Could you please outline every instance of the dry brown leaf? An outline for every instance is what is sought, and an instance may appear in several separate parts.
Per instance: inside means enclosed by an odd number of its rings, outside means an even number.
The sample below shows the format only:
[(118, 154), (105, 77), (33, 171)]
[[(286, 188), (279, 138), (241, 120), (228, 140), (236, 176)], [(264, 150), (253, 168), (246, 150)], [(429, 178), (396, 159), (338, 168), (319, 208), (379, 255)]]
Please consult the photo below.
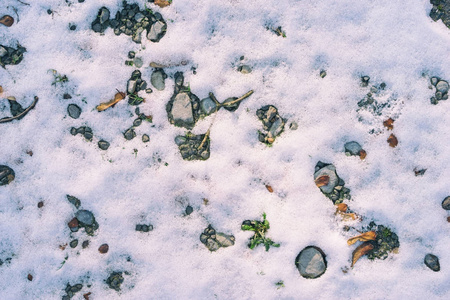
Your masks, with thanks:
[(110, 107), (114, 105), (125, 98), (127, 96), (122, 92), (118, 92), (117, 94), (116, 92), (114, 99), (113, 99), (108, 102), (102, 103), (95, 108), (100, 112), (101, 111), (103, 111)]
[(352, 245), (358, 241), (368, 241), (375, 240), (377, 235), (375, 231), (367, 231), (369, 232), (362, 233), (362, 234), (349, 239), (348, 242), (347, 240), (348, 245)]
[(398, 141), (395, 135), (393, 134), (391, 134), (388, 139), (387, 142), (390, 144), (388, 145), (394, 148), (398, 145)]
[(359, 155), (361, 160), (364, 160), (367, 155), (367, 154), (365, 150), (360, 150)]
[(337, 209), (337, 212), (341, 212), (345, 213), (347, 211), (348, 207), (348, 205), (343, 203), (338, 204), (336, 205)]
[(162, 8), (170, 5), (172, 3), (167, 0), (154, 0), (154, 4)]
[(87, 292), (89, 293), (83, 294), (83, 296), (85, 300), (89, 300), (89, 296), (91, 295), (91, 292)]
[(354, 213), (339, 213), (342, 217), (343, 220), (345, 221), (354, 220), (355, 220), (359, 217)]
[(389, 119), (383, 122), (383, 126), (385, 126), (388, 130), (392, 130), (393, 129), (393, 125), (394, 121), (392, 118), (389, 118)]
[(2, 24), (8, 27), (12, 26), (14, 22), (14, 18), (8, 15), (4, 15), (0, 20), (0, 24)]
[(273, 188), (269, 185), (265, 185), (266, 189), (271, 193), (273, 193)]
[(315, 181), (316, 186), (319, 187), (327, 185), (329, 183), (329, 179), (330, 179), (328, 175), (325, 175), (318, 177)]
[(0, 97), (3, 93), (3, 91), (4, 91), (2, 86), (0, 86)]
[(59, 246), (59, 247), (61, 250), (65, 250), (65, 249), (68, 244), (66, 243), (64, 244)]
[(353, 251), (352, 258), (352, 262), (351, 266), (352, 268), (359, 259), (360, 258), (365, 255), (371, 250), (375, 247), (369, 242), (365, 242), (359, 246)]

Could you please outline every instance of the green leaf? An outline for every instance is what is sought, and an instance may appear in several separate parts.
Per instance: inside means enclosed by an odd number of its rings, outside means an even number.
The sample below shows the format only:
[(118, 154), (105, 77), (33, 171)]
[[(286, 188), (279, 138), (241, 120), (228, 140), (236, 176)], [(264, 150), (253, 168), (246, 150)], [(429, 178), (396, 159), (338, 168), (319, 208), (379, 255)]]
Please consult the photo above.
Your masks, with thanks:
[(242, 225), (241, 228), (242, 230), (247, 231), (255, 231), (255, 228), (253, 226), (247, 225)]

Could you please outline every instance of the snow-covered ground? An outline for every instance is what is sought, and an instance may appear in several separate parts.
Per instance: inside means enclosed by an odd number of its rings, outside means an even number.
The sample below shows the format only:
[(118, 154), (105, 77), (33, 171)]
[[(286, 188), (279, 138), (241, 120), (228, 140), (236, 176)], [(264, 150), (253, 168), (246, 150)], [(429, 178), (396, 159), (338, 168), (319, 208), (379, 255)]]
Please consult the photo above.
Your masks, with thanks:
[[(22, 0), (1, 0), (0, 17), (7, 14), (16, 18), (12, 27), (0, 26), (0, 44), (16, 48), (18, 43), (27, 49), (22, 62), (0, 69), (0, 83), (4, 91), (0, 99), (0, 118), (11, 116), (7, 96), (13, 96), (26, 108), (37, 95), (40, 101), (23, 119), (0, 124), (0, 164), (13, 168), (16, 180), (0, 188), (0, 283), (0, 299), (61, 299), (67, 284), (84, 284), (73, 299), (81, 299), (89, 291), (91, 299), (450, 299), (450, 224), (440, 202), (450, 194), (450, 101), (430, 105), (432, 75), (450, 80), (450, 30), (440, 21), (434, 23), (428, 15), (432, 6), (427, 0), (406, 1), (292, 0), (175, 0), (165, 9), (143, 0), (135, 0), (143, 10), (145, 4), (155, 12), (160, 12), (167, 23), (167, 33), (159, 42), (136, 44), (127, 35), (116, 36), (109, 27), (103, 36), (90, 29), (100, 7), (107, 6), (113, 17), (122, 7), (122, 0)], [(317, 161), (333, 163), (352, 194), (351, 209), (364, 217), (362, 225), (370, 221), (389, 226), (400, 238), (400, 251), (384, 260), (361, 259), (350, 269), (353, 247), (346, 245), (351, 234), (342, 229), (346, 224), (334, 215), (335, 207), (315, 185), (313, 175)], [(210, 127), (211, 155), (207, 161), (184, 161), (173, 139), (187, 131), (168, 122), (166, 105), (173, 93), (175, 72), (182, 71), (192, 92), (202, 99), (212, 91), (220, 101), (255, 90), (234, 113), (223, 110), (199, 121), (191, 132), (203, 135)], [(173, 66), (164, 69), (168, 76), (165, 90), (139, 94), (147, 100), (139, 106), (142, 113), (153, 116), (153, 123), (145, 122), (135, 129), (138, 137), (126, 141), (122, 133), (133, 124), (135, 107), (124, 101), (100, 113), (94, 107), (113, 98), (117, 89), (124, 92), (134, 67), (124, 65), (130, 50), (143, 60), (142, 77), (150, 85), (151, 61)], [(268, 103), (277, 107), (280, 115), (287, 120), (285, 129), (270, 148), (257, 140), (262, 127), (255, 111)], [(321, 248), (326, 255), (328, 270), (318, 279), (304, 279), (293, 263), (298, 253), (310, 244)], [(240, 230), (243, 220), (260, 220), (264, 211), (271, 225), (267, 235), (282, 246), (265, 251), (263, 246), (250, 250), (247, 243), (252, 233)], [(81, 199), (81, 208), (91, 211), (100, 227), (91, 238), (82, 230), (72, 234), (68, 226), (77, 209), (66, 199), (67, 194)], [(209, 223), (219, 232), (235, 235), (235, 245), (211, 253), (198, 239)], [(357, 103), (369, 92), (370, 86), (385, 83), (387, 87), (375, 97), (393, 104), (378, 116), (359, 110)], [(344, 143), (357, 140), (367, 152), (365, 160), (344, 155)], [(111, 272), (126, 272), (120, 293), (109, 288), (105, 281)], [(92, 142), (70, 134), (70, 127), (91, 126), (94, 137)], [(433, 272), (423, 262), (427, 252), (439, 256), (441, 271)], [(73, 102), (83, 110), (79, 119), (69, 118), (66, 107)], [(51, 68), (70, 80), (54, 86)], [(147, 233), (134, 231), (136, 224), (153, 224), (154, 230)], [(386, 141), (391, 132), (398, 136), (398, 146), (392, 149)], [(393, 131), (386, 131), (381, 122), (390, 117), (395, 119)], [(106, 152), (96, 145), (101, 138), (112, 144)], [(251, 66), (252, 72), (244, 75), (236, 69), (243, 64)], [(269, 29), (281, 26), (287, 37), (278, 36)], [(370, 76), (369, 88), (359, 86), (363, 75)], [(98, 247), (107, 242), (109, 253), (99, 254)], [(59, 247), (78, 238), (78, 247)], [(428, 169), (423, 176), (414, 176), (414, 169)], [(142, 134), (150, 135), (150, 143), (142, 143)], [(185, 208), (192, 205), (194, 212), (186, 217)], [(288, 129), (291, 122), (298, 123), (298, 130)], [(85, 250), (80, 246), (85, 239), (91, 242)], [(320, 70), (326, 70), (326, 78), (319, 77)], [(271, 194), (264, 185), (269, 185), (275, 190)], [(67, 92), (73, 99), (62, 99)], [(360, 229), (357, 221), (349, 224)], [(275, 286), (282, 279), (284, 287)]]

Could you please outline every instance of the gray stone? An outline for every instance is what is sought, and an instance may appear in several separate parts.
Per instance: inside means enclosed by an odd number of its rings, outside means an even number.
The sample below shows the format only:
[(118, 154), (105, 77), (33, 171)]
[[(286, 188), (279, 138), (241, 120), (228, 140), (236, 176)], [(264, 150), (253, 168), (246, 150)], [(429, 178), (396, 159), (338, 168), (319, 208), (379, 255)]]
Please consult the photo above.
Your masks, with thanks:
[(436, 86), (437, 82), (438, 84), (439, 78), (437, 77), (431, 77), (430, 82), (433, 86)]
[(2, 57), (8, 54), (8, 51), (2, 46), (0, 46), (0, 57)]
[(159, 42), (160, 39), (164, 36), (166, 29), (166, 24), (160, 21), (158, 21), (151, 25), (151, 26), (146, 38), (153, 42)]
[(359, 156), (362, 149), (361, 145), (355, 141), (350, 141), (352, 142), (347, 142), (344, 146), (345, 153), (348, 155), (357, 156)]
[(243, 74), (248, 74), (252, 72), (252, 68), (248, 65), (243, 65), (239, 67), (238, 66), (238, 71), (242, 73)]
[(440, 271), (440, 269), (439, 258), (436, 256), (432, 254), (427, 254), (424, 259), (424, 262), (427, 267), (436, 272)]
[(183, 92), (176, 95), (174, 101), (173, 100), (172, 114), (175, 124), (179, 123), (180, 124), (187, 124), (187, 126), (191, 128), (194, 126), (195, 122), (192, 107), (191, 100), (188, 93)]
[(15, 172), (9, 167), (4, 165), (0, 165), (0, 186), (6, 185), (13, 181), (15, 177)]
[(78, 119), (80, 116), (82, 111), (80, 107), (75, 104), (69, 104), (67, 108), (67, 111), (70, 117), (74, 119)]
[(179, 146), (185, 143), (186, 143), (187, 139), (185, 136), (177, 136), (175, 139), (175, 143)]
[(218, 232), (217, 234), (216, 232), (216, 239), (217, 241), (221, 247), (226, 247), (233, 246), (235, 242), (235, 237), (232, 235), (227, 235), (223, 233)]
[(325, 175), (329, 177), (329, 181), (327, 185), (324, 185), (319, 187), (322, 192), (326, 194), (327, 194), (331, 193), (338, 184), (339, 182), (339, 178), (337, 175), (335, 166), (330, 164), (325, 166), (317, 171), (314, 175), (314, 180), (315, 180), (320, 177)]
[(162, 69), (156, 69), (151, 75), (151, 82), (154, 88), (160, 91), (164, 90), (165, 88), (165, 79), (168, 77)]
[(203, 114), (207, 116), (211, 114), (216, 112), (218, 109), (218, 105), (214, 100), (209, 97), (205, 98), (200, 101), (200, 108)]
[(94, 216), (91, 211), (85, 210), (78, 210), (75, 215), (79, 222), (84, 223), (82, 224), (87, 225), (89, 226), (94, 224), (95, 220)]
[(66, 195), (67, 198), (70, 203), (74, 205), (77, 209), (80, 207), (81, 203), (81, 201), (77, 198), (73, 196), (69, 195)]
[(78, 239), (75, 239), (71, 241), (69, 245), (70, 245), (71, 248), (73, 248), (77, 247), (78, 243)]
[(188, 205), (185, 210), (186, 215), (190, 215), (193, 211), (193, 210), (192, 206)]
[(107, 150), (109, 148), (110, 144), (109, 142), (102, 140), (101, 139), (98, 143), (99, 148), (103, 150)]
[(124, 133), (124, 138), (127, 140), (132, 140), (135, 136), (136, 138), (136, 134), (133, 128), (131, 128), (127, 129)]
[(99, 12), (98, 16), (100, 24), (103, 24), (109, 20), (110, 16), (110, 12), (106, 7), (102, 7)]
[(442, 208), (446, 210), (450, 210), (450, 196), (447, 196), (442, 202)]
[(313, 246), (308, 246), (302, 250), (296, 258), (295, 263), (302, 277), (310, 279), (318, 278), (325, 273), (327, 266), (325, 255), (321, 249), (317, 247)]
[(139, 57), (134, 59), (134, 64), (136, 68), (141, 68), (143, 65), (143, 60)]
[(278, 113), (277, 108), (271, 105), (267, 105), (257, 110), (256, 114), (259, 120), (261, 120), (263, 124), (263, 131), (259, 131), (259, 140), (262, 142), (270, 145), (274, 142), (276, 137), (280, 135), (284, 131), (285, 122)]
[(327, 74), (325, 70), (321, 70), (319, 76), (320, 74), (321, 79), (322, 78), (326, 77)]
[(144, 30), (144, 29), (140, 27), (141, 28), (139, 28), (135, 31), (133, 32), (132, 36), (132, 40), (136, 43), (141, 43), (142, 35), (142, 34)]
[(133, 126), (136, 127), (140, 126), (142, 123), (142, 119), (140, 118), (138, 118), (133, 121)]
[(127, 84), (127, 93), (130, 94), (134, 94), (136, 90), (137, 81), (135, 80), (129, 80)]
[(291, 122), (289, 126), (290, 129), (294, 131), (298, 129), (298, 124), (295, 122)]
[(449, 85), (447, 81), (441, 80), (437, 83), (436, 88), (437, 92), (441, 92), (443, 94), (447, 93), (449, 90)]

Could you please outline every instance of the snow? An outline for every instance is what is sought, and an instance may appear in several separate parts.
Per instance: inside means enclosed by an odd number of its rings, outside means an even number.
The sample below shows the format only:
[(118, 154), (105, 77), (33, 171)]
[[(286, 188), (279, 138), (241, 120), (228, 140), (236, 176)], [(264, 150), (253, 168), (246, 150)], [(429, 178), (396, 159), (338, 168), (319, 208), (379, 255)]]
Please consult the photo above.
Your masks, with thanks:
[[(5, 90), (0, 100), (0, 118), (10, 116), (6, 97), (12, 95), (26, 108), (37, 94), (41, 100), (23, 120), (0, 124), (0, 164), (11, 166), (17, 175), (11, 184), (0, 187), (0, 259), (13, 258), (0, 267), (0, 299), (61, 299), (66, 283), (85, 285), (73, 299), (83, 299), (82, 295), (90, 291), (92, 299), (449, 299), (450, 229), (446, 211), (441, 208), (441, 201), (450, 194), (449, 101), (431, 105), (430, 76), (450, 80), (450, 31), (440, 22), (429, 19), (430, 1), (268, 0), (239, 1), (176, 0), (166, 9), (147, 3), (152, 10), (160, 12), (168, 24), (167, 35), (158, 43), (134, 44), (127, 35), (116, 36), (110, 28), (102, 36), (89, 29), (100, 7), (109, 7), (112, 17), (121, 7), (121, 0), (73, 2), (69, 7), (63, 0), (34, 0), (27, 6), (15, 0), (3, 0), (0, 4), (0, 15), (9, 14), (17, 20), (11, 28), (0, 25), (0, 44), (15, 47), (18, 42), (28, 49), (21, 64), (0, 69), (0, 84)], [(319, 161), (333, 163), (352, 194), (351, 209), (369, 220), (391, 227), (400, 237), (400, 250), (383, 261), (363, 258), (345, 274), (342, 269), (349, 266), (353, 248), (346, 245), (350, 235), (341, 229), (346, 224), (334, 217), (334, 206), (313, 183), (314, 165)], [(198, 122), (192, 132), (203, 135), (211, 125), (211, 157), (206, 161), (183, 161), (173, 138), (186, 132), (169, 124), (165, 107), (173, 93), (173, 74), (181, 70), (193, 93), (203, 100), (211, 91), (220, 101), (255, 91), (234, 113), (223, 110)], [(117, 88), (123, 92), (134, 68), (124, 65), (130, 50), (143, 59), (142, 78), (150, 84), (150, 62), (175, 65), (188, 60), (188, 65), (167, 68), (166, 90), (141, 95), (146, 99), (140, 111), (153, 117), (153, 124), (146, 122), (136, 128), (137, 138), (126, 142), (122, 133), (132, 125), (135, 110), (124, 101), (99, 114), (94, 107), (113, 98)], [(394, 96), (399, 104), (378, 118), (368, 114), (369, 122), (358, 122), (357, 104), (370, 90), (359, 86), (361, 75), (371, 76), (370, 84), (387, 83), (383, 97)], [(268, 103), (277, 107), (280, 115), (288, 119), (286, 129), (270, 148), (258, 141), (257, 131), (262, 128), (255, 111)], [(327, 254), (328, 270), (315, 280), (301, 278), (293, 262), (298, 253), (309, 244), (319, 247)], [(270, 223), (269, 238), (282, 245), (267, 252), (261, 247), (251, 250), (246, 247), (251, 234), (240, 230), (241, 221), (259, 219), (264, 211)], [(66, 199), (67, 193), (80, 199), (82, 208), (93, 212), (100, 226), (94, 237), (88, 237), (83, 230), (71, 235), (67, 224), (77, 211)], [(236, 245), (210, 253), (198, 238), (209, 223), (218, 231), (236, 236)], [(365, 161), (344, 155), (344, 144), (355, 139), (368, 152)], [(120, 293), (109, 288), (104, 282), (112, 271), (128, 271)], [(94, 134), (93, 143), (69, 134), (70, 127), (90, 126)], [(427, 252), (440, 258), (441, 272), (433, 272), (422, 263)], [(68, 76), (70, 82), (54, 87), (50, 68)], [(74, 120), (67, 116), (67, 104), (74, 103), (82, 108), (81, 118)], [(241, 55), (253, 70), (249, 75), (237, 72)], [(135, 232), (135, 224), (153, 224), (154, 230), (148, 233)], [(387, 132), (380, 121), (394, 115), (394, 130)], [(386, 141), (393, 131), (400, 144), (391, 149)], [(287, 37), (277, 36), (264, 27), (282, 27)], [(106, 152), (99, 149), (96, 143), (103, 138), (112, 144)], [(79, 238), (78, 248), (59, 248), (74, 238)], [(108, 254), (100, 254), (97, 249), (103, 242), (110, 246)], [(414, 177), (415, 168), (427, 168), (425, 176)], [(183, 216), (188, 203), (195, 209), (191, 215)], [(300, 125), (295, 132), (287, 127), (292, 120)], [(140, 141), (143, 133), (150, 134), (150, 143)], [(81, 250), (82, 241), (90, 239), (90, 247)], [(74, 97), (68, 101), (61, 98), (66, 91)], [(277, 290), (275, 283), (283, 279), (285, 286)], [(322, 79), (318, 73), (324, 68), (328, 75)], [(69, 23), (77, 25), (77, 31), (69, 31)], [(273, 187), (274, 193), (267, 192), (266, 183)], [(44, 201), (44, 208), (36, 208), (39, 201)], [(142, 9), (147, 1), (137, 0)], [(380, 133), (368, 134), (374, 127)], [(35, 279), (27, 281), (29, 272)]]

